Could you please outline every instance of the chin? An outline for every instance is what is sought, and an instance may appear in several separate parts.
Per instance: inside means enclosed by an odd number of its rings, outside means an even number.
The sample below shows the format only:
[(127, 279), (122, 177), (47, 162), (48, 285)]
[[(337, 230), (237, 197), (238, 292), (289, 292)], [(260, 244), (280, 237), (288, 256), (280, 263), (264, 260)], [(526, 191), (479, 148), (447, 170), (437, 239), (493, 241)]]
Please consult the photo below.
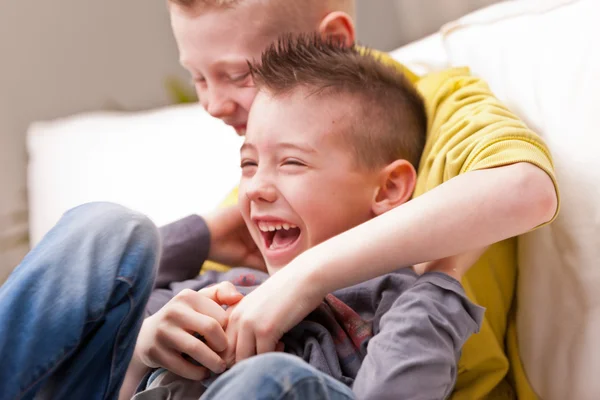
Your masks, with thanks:
[(272, 275), (279, 271), (282, 268), (280, 267), (274, 267), (270, 265), (267, 265), (267, 271), (269, 275)]

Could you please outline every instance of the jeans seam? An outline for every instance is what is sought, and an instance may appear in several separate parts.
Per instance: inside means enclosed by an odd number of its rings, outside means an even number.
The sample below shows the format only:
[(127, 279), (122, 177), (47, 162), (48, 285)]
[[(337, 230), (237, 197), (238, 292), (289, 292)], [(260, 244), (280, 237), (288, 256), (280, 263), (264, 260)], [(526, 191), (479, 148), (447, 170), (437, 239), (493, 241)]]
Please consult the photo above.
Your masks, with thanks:
[(281, 400), (285, 398), (289, 394), (294, 391), (297, 386), (303, 383), (314, 381), (321, 383), (325, 383), (326, 387), (330, 390), (334, 391), (339, 394), (346, 395), (342, 391), (338, 390), (338, 388), (334, 386), (329, 384), (329, 382), (321, 377), (311, 376), (306, 376), (295, 382), (290, 388), (285, 390), (276, 400)]
[[(109, 377), (107, 384), (107, 391), (111, 384), (113, 379), (115, 368), (115, 362), (117, 354), (117, 350), (118, 339), (120, 336), (123, 324), (121, 323), (117, 331), (115, 338), (115, 342), (113, 348), (111, 359), (111, 367)], [(129, 300), (130, 307), (126, 315), (123, 319), (127, 319), (130, 315), (132, 310), (134, 307), (134, 301), (130, 291), (133, 285), (127, 278), (119, 277), (118, 276), (117, 280), (125, 281), (125, 283), (129, 285), (129, 289), (127, 291), (127, 296)]]

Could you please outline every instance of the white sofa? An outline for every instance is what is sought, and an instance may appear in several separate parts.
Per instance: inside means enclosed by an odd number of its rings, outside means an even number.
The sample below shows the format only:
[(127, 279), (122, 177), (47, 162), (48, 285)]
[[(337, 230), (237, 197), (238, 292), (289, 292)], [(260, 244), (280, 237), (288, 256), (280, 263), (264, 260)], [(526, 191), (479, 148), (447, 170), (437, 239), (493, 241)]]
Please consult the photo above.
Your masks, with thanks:
[[(600, 0), (522, 0), (502, 3), (472, 14), (446, 26), (437, 34), (393, 52), (393, 56), (420, 73), (451, 66), (469, 65), (474, 73), (486, 79), (498, 97), (544, 137), (553, 152), (561, 191), (562, 212), (554, 224), (527, 235), (520, 241), (520, 275), (518, 293), (518, 337), (523, 362), (529, 380), (542, 399), (600, 399), (600, 380), (594, 377), (600, 370), (600, 152), (600, 137), (597, 133), (600, 107), (595, 97), (600, 91), (600, 49), (595, 41), (600, 37)], [(237, 154), (240, 141), (229, 128), (207, 116), (198, 106), (180, 106), (136, 114), (92, 114), (33, 124), (28, 134), (31, 236), (35, 244), (66, 209), (86, 201), (106, 200), (118, 202), (146, 213), (160, 225), (188, 214), (206, 212), (216, 207), (239, 178)]]

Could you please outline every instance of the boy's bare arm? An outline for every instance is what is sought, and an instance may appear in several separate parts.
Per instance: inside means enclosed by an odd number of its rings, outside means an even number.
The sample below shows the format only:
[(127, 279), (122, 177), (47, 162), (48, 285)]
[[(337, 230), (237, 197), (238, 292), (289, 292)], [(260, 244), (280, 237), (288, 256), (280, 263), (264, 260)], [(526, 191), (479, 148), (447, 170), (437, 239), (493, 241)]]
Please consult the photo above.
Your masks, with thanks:
[(237, 342), (236, 357), (240, 360), (250, 356), (255, 352), (271, 351), (279, 338), (318, 305), (325, 294), (390, 272), (400, 267), (441, 259), (480, 249), (502, 240), (522, 234), (550, 220), (557, 210), (557, 196), (553, 182), (546, 172), (531, 164), (521, 163), (503, 167), (466, 173), (458, 176), (417, 198), (391, 211), (324, 242), (302, 254), (243, 300), (230, 317), (230, 340), (235, 330), (244, 331), (246, 340)]

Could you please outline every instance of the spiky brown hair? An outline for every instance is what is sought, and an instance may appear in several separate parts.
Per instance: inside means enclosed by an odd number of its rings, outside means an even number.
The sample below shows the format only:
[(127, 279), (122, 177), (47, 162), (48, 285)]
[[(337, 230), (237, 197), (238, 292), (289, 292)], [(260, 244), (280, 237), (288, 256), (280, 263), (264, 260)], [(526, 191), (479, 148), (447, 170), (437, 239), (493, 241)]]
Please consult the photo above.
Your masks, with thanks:
[(301, 88), (308, 90), (309, 95), (337, 96), (342, 101), (348, 102), (348, 96), (357, 101), (349, 102), (354, 108), (343, 136), (353, 149), (359, 164), (369, 168), (376, 168), (398, 159), (407, 159), (417, 170), (425, 144), (427, 125), (427, 118), (424, 103), (421, 97), (405, 76), (394, 68), (384, 64), (368, 50), (359, 50), (356, 46), (349, 47), (331, 39), (323, 39), (318, 35), (286, 35), (268, 48), (257, 62), (249, 64), (254, 81), (258, 88), (276, 97)]

